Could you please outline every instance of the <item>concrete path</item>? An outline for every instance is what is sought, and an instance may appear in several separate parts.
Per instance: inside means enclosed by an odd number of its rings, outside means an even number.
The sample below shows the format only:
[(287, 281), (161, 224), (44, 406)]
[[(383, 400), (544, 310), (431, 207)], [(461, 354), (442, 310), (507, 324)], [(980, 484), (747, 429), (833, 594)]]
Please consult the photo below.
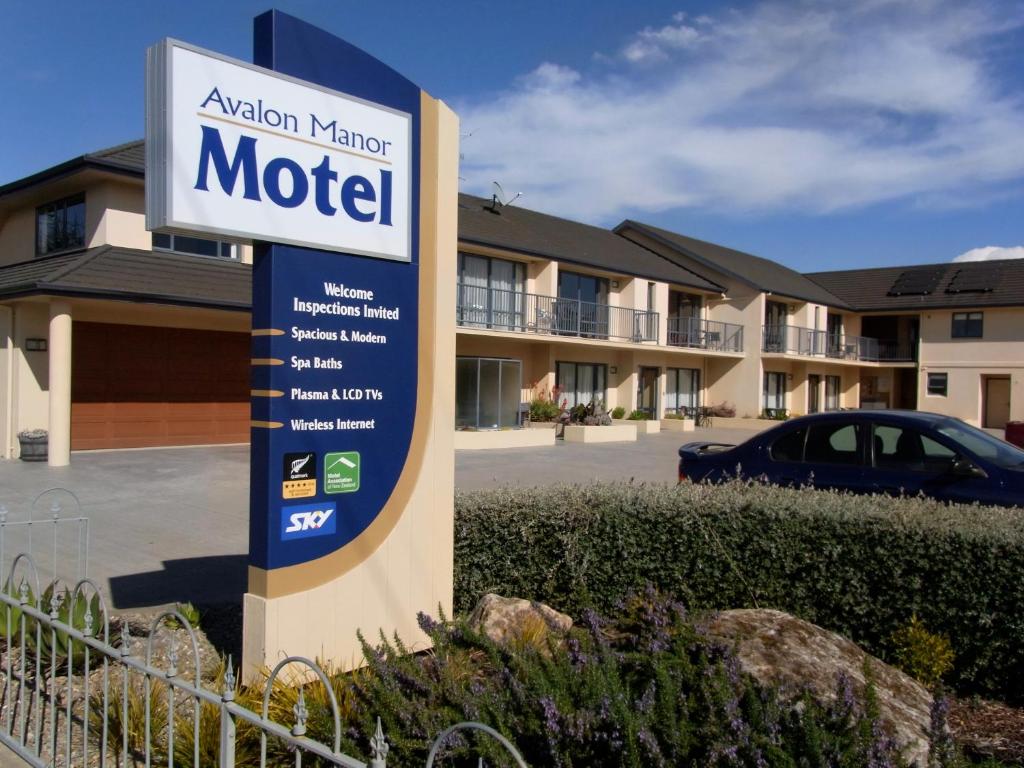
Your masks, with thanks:
[[(0, 461), (0, 503), (8, 508), (8, 521), (28, 520), (33, 499), (46, 488), (59, 487), (74, 491), (81, 503), (81, 514), (89, 518), (88, 575), (98, 582), (118, 609), (144, 609), (176, 602), (217, 603), (238, 602), (245, 589), (248, 540), (248, 446), (189, 448), (75, 453), (70, 467), (58, 469), (19, 461)], [(676, 450), (681, 443), (695, 438), (738, 443), (755, 433), (749, 430), (710, 429), (689, 433), (665, 433), (642, 437), (635, 443), (593, 445), (561, 444), (548, 448), (456, 452), (456, 487), (468, 490), (504, 485), (528, 486), (632, 479), (638, 482), (676, 482)], [(58, 526), (56, 569), (53, 554), (53, 524), (33, 525), (32, 549), (46, 583), (56, 575), (73, 583), (80, 567), (77, 560), (78, 527), (64, 524)], [(8, 526), (2, 544), (4, 580), (13, 555), (29, 547), (25, 527)], [(48, 498), (32, 513), (33, 519), (51, 520)], [(77, 513), (65, 498), (61, 516), (70, 517)]]

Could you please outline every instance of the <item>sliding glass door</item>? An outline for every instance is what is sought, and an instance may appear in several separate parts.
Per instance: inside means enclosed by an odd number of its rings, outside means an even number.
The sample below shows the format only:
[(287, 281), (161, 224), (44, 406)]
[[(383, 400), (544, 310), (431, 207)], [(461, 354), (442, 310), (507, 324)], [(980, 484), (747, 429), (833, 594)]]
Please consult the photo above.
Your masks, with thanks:
[(679, 369), (670, 368), (667, 371), (665, 412), (693, 416), (700, 405), (700, 369)]
[(559, 390), (559, 399), (566, 401), (567, 407), (571, 408), (577, 405), (588, 405), (592, 403), (604, 405), (606, 401), (607, 373), (607, 366), (602, 364), (563, 362), (557, 362), (556, 367), (556, 385)]
[(521, 361), (487, 358), (459, 357), (456, 362), (456, 428), (494, 429), (519, 426), (521, 395)]
[(608, 281), (603, 278), (570, 272), (559, 272), (559, 278), (556, 322), (558, 332), (563, 334), (602, 338), (606, 338), (609, 332)]
[(781, 372), (765, 372), (764, 377), (764, 389), (763, 406), (766, 411), (772, 411), (785, 409), (785, 400), (786, 374)]

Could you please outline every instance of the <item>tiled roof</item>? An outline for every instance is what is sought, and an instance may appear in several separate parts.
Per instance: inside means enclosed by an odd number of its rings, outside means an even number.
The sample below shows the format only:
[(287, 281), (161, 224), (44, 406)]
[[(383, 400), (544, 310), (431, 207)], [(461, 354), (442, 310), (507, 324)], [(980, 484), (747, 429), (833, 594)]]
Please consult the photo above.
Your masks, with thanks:
[(236, 261), (197, 257), (179, 254), (102, 246), (97, 248), (51, 257), (45, 257), (0, 268), (0, 298), (42, 293), (153, 302), (229, 309), (248, 310), (251, 304), (251, 267)]
[[(1009, 260), (966, 262), (950, 262), (928, 265), (890, 267), (811, 273), (807, 277), (831, 292), (838, 295), (858, 311), (917, 310), (931, 308), (980, 307), (993, 306), (1024, 306), (1024, 259)], [(925, 294), (895, 294), (892, 290), (900, 276), (916, 270), (925, 271), (936, 270), (939, 276), (931, 291)], [(965, 286), (990, 286), (991, 290), (958, 290)]]
[(631, 229), (652, 238), (666, 247), (666, 258), (671, 258), (676, 253), (766, 292), (841, 308), (847, 308), (844, 301), (818, 284), (809, 280), (805, 276), (774, 261), (627, 219), (615, 228), (615, 232), (625, 235)]
[(492, 201), (464, 194), (459, 194), (459, 241), (495, 247), (550, 259), (565, 263), (582, 265), (618, 273), (718, 292), (724, 290), (719, 285), (607, 230), (533, 211), (517, 205), (492, 208)]
[(126, 169), (136, 170), (140, 173), (144, 173), (145, 165), (145, 141), (137, 140), (86, 155), (83, 157), (97, 162), (115, 164)]

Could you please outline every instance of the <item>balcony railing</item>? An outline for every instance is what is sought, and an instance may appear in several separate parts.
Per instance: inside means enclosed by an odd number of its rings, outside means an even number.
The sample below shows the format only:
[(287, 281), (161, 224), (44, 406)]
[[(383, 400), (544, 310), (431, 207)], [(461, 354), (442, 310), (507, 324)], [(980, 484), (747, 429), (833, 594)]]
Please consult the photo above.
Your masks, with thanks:
[(712, 351), (743, 352), (743, 326), (736, 324), (704, 320), (697, 318), (668, 318), (667, 343), (672, 346), (692, 348)]
[(762, 351), (767, 352), (791, 354), (795, 355), (874, 362), (913, 362), (916, 358), (916, 351), (909, 341), (881, 340), (867, 337), (836, 333), (788, 325), (764, 325)]
[(457, 324), (462, 327), (481, 328), (528, 333), (656, 343), (658, 339), (659, 313), (558, 297), (553, 297), (522, 292), (457, 284)]

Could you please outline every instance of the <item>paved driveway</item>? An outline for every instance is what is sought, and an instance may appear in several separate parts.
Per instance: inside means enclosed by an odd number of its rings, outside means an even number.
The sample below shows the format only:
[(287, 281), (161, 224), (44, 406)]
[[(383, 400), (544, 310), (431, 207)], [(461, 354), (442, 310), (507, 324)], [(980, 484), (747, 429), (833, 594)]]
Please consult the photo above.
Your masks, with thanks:
[[(0, 504), (7, 507), (9, 521), (27, 520), (35, 496), (54, 486), (72, 490), (81, 502), (81, 514), (90, 518), (88, 572), (110, 596), (116, 609), (145, 608), (176, 602), (218, 603), (238, 601), (245, 589), (248, 536), (248, 446), (191, 448), (75, 453), (70, 467), (57, 469), (18, 461), (0, 461)], [(640, 438), (636, 443), (593, 445), (559, 444), (551, 448), (456, 452), (456, 486), (468, 490), (504, 484), (521, 486), (631, 479), (646, 482), (675, 482), (677, 446), (690, 435), (663, 433)], [(76, 578), (77, 526), (61, 524), (57, 541), (56, 574), (66, 581)], [(33, 526), (32, 550), (40, 564), (43, 581), (51, 579), (54, 567), (52, 523)], [(2, 546), (4, 577), (12, 555), (27, 548), (28, 538), (23, 527), (8, 527)], [(696, 438), (738, 443), (754, 431), (710, 429), (691, 433)], [(33, 514), (33, 519), (51, 519), (47, 498)], [(73, 507), (66, 504), (62, 516), (75, 515)]]

